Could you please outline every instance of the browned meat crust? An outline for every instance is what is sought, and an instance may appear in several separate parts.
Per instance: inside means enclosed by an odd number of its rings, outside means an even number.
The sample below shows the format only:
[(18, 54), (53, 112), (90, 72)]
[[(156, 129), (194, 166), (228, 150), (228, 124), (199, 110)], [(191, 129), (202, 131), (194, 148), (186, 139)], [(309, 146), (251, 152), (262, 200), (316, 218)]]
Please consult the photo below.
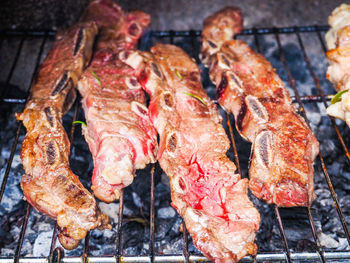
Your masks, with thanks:
[(201, 84), (199, 68), (191, 58), (181, 49), (172, 45), (157, 44), (148, 52), (136, 52), (129, 56), (127, 63), (137, 69), (140, 82), (143, 87), (151, 96), (149, 115), (160, 136), (160, 142), (158, 156), (159, 163), (170, 179), (172, 204), (183, 218), (197, 248), (201, 250), (204, 255), (216, 262), (236, 262), (247, 254), (254, 254), (258, 251), (254, 240), (260, 221), (260, 215), (248, 198), (247, 191), (248, 184), (247, 179), (241, 179), (233, 162), (228, 159), (226, 152), (229, 147), (229, 141), (221, 124), (222, 118), (217, 112), (216, 105), (210, 100)]
[(242, 20), (240, 16), (240, 11), (236, 8), (226, 8), (209, 17), (204, 23), (202, 52), (203, 60), (209, 67), (211, 80), (216, 83), (219, 102), (226, 111), (234, 114), (238, 132), (247, 140), (253, 143), (251, 162), (249, 173), (250, 179), (249, 185), (253, 194), (269, 203), (287, 207), (294, 206), (309, 206), (315, 197), (314, 193), (313, 172), (313, 162), (319, 151), (318, 141), (303, 119), (297, 114), (287, 90), (271, 65), (263, 56), (255, 53), (245, 42), (231, 39), (236, 31), (231, 28), (241, 28)]
[(58, 34), (53, 46), (41, 67), (38, 77), (32, 86), (30, 98), (23, 113), (17, 116), (23, 123), (27, 130), (22, 147), (21, 156), (25, 172), (21, 182), (24, 195), (28, 202), (36, 209), (51, 217), (56, 219), (59, 227), (59, 239), (64, 248), (71, 249), (76, 247), (80, 239), (84, 238), (88, 231), (95, 228), (108, 228), (108, 217), (101, 213), (92, 194), (81, 184), (78, 178), (70, 169), (69, 164), (70, 142), (62, 124), (62, 115), (68, 111), (75, 99), (76, 95), (75, 86), (83, 70), (87, 65), (91, 57), (92, 47), (97, 30), (95, 22), (81, 22)]

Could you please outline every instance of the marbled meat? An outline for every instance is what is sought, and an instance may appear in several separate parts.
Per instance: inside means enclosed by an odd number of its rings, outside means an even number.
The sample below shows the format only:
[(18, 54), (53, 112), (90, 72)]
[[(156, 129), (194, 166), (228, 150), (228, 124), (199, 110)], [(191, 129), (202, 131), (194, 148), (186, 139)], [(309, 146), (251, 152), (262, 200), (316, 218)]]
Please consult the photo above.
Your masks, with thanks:
[(249, 172), (249, 186), (254, 195), (263, 199), (268, 203), (272, 203), (282, 207), (303, 206), (309, 206), (315, 198), (313, 176), (314, 176), (313, 163), (319, 151), (318, 141), (304, 120), (297, 114), (287, 90), (284, 84), (268, 61), (261, 55), (254, 52), (245, 42), (238, 40), (233, 40), (233, 35), (241, 31), (243, 20), (239, 8), (228, 7), (205, 19), (202, 35), (202, 47), (201, 51), (203, 63), (208, 66), (212, 82), (216, 84), (219, 104), (229, 113), (233, 113), (237, 130), (241, 136), (253, 144)]
[[(130, 52), (134, 50), (139, 39), (150, 22), (150, 18), (148, 14), (138, 11), (128, 13), (123, 11), (117, 4), (109, 0), (101, 0), (91, 4), (94, 8), (92, 13), (87, 13), (86, 17), (95, 21), (101, 30), (91, 65), (87, 68), (78, 84), (78, 89), (82, 96), (82, 103), (87, 123), (83, 128), (83, 132), (93, 157), (94, 163), (92, 186), (95, 196), (106, 202), (111, 202), (119, 198), (121, 189), (131, 184), (135, 175), (135, 170), (144, 168), (147, 164), (156, 162), (157, 142), (157, 134), (148, 117), (148, 110), (145, 104), (145, 95), (136, 77), (133, 69), (119, 59), (127, 57)], [(107, 12), (108, 16), (101, 16)]]
[(215, 104), (210, 100), (201, 84), (200, 71), (195, 62), (181, 49), (172, 45), (158, 44), (151, 49), (151, 53), (138, 51), (130, 55), (127, 59), (127, 63), (137, 70), (140, 83), (151, 98), (149, 109), (150, 118), (160, 136), (158, 159), (160, 165), (170, 179), (172, 204), (184, 220), (187, 228), (193, 239), (195, 245), (203, 254), (215, 262), (236, 262), (248, 254), (254, 254), (258, 251), (254, 239), (260, 223), (260, 215), (249, 199), (247, 194), (248, 184), (247, 179), (242, 179), (236, 171), (236, 165), (225, 155), (230, 146), (224, 129), (221, 124), (222, 119), (218, 112)]

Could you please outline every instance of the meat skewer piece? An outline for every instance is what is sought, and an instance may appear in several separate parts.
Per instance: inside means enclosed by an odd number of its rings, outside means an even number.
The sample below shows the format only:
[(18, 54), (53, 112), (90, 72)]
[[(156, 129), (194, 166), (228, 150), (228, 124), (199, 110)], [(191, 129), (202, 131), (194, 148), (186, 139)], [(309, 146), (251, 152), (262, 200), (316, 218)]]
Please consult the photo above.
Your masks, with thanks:
[[(94, 169), (92, 181), (92, 186), (95, 196), (106, 202), (111, 202), (119, 198), (121, 189), (131, 184), (135, 175), (135, 170), (144, 168), (147, 164), (156, 162), (157, 142), (157, 134), (148, 117), (148, 110), (145, 104), (145, 95), (131, 67), (123, 63), (120, 59), (128, 56), (129, 52), (133, 51), (139, 39), (150, 22), (149, 15), (139, 11), (126, 13), (115, 3), (108, 0), (94, 1), (91, 5), (95, 7), (92, 14), (87, 13), (86, 17), (95, 20), (101, 31), (91, 65), (87, 68), (78, 84), (78, 89), (82, 96), (82, 103), (87, 124), (83, 129), (84, 136), (88, 144), (94, 160)], [(107, 12), (108, 16), (99, 15)]]
[(287, 90), (284, 84), (268, 61), (261, 55), (254, 52), (245, 42), (231, 38), (242, 29), (242, 17), (239, 8), (228, 7), (205, 19), (202, 35), (202, 60), (209, 68), (210, 78), (216, 85), (219, 104), (229, 113), (233, 113), (237, 130), (241, 136), (253, 144), (249, 172), (250, 181), (248, 185), (255, 196), (264, 200), (268, 203), (272, 203), (282, 207), (303, 206), (309, 206), (315, 198), (313, 176), (313, 163), (319, 151), (318, 141), (304, 120), (297, 114)]
[(327, 114), (345, 121), (350, 128), (350, 93), (348, 92), (350, 87), (350, 66), (349, 68), (350, 52), (350, 5), (346, 4), (342, 4), (334, 10), (328, 20), (331, 27), (325, 36), (328, 50), (327, 57), (330, 63), (327, 72), (327, 78), (333, 83), (334, 87), (338, 92), (331, 101), (331, 105), (327, 109)]
[(242, 179), (236, 171), (236, 166), (226, 155), (229, 145), (229, 141), (221, 124), (222, 118), (217, 112), (216, 106), (208, 97), (201, 84), (200, 70), (193, 60), (181, 49), (172, 45), (158, 44), (151, 49), (151, 53), (137, 51), (128, 56), (126, 62), (137, 70), (138, 77), (142, 86), (150, 96), (149, 115), (160, 137), (158, 160), (162, 168), (170, 178), (172, 204), (184, 220), (196, 246), (206, 256), (215, 262), (236, 262), (248, 254), (254, 254), (258, 251), (254, 242), (255, 234), (259, 227), (260, 215), (249, 199), (247, 193), (248, 183), (247, 179)]
[(95, 23), (91, 22), (81, 22), (57, 34), (56, 41), (42, 65), (39, 74), (32, 87), (30, 98), (23, 113), (17, 115), (18, 120), (22, 120), (27, 132), (22, 145), (21, 156), (25, 173), (22, 178), (21, 185), (26, 200), (37, 210), (57, 220), (59, 231), (58, 237), (62, 245), (68, 249), (74, 249), (78, 244), (80, 239), (84, 238), (89, 230), (109, 227), (107, 216), (101, 213), (93, 196), (81, 183), (78, 178), (71, 170), (69, 166), (70, 143), (62, 123), (62, 117), (70, 108), (76, 97), (75, 86), (84, 69), (90, 61), (94, 40), (97, 33), (97, 27)]

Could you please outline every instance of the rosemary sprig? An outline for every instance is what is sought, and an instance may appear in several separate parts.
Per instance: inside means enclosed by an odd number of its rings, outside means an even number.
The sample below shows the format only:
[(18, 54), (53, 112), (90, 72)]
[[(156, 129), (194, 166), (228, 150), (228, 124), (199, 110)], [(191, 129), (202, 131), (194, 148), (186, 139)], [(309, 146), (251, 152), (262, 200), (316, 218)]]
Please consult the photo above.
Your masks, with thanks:
[(177, 76), (181, 81), (183, 77), (180, 72), (176, 69), (175, 68), (175, 72)]
[(97, 81), (100, 86), (101, 86), (101, 81), (97, 74), (93, 71), (91, 69), (91, 73)]
[(343, 90), (334, 95), (332, 99), (331, 100), (331, 104), (334, 104), (342, 100), (341, 99), (342, 94), (343, 94), (349, 91), (348, 88), (347, 90)]
[(85, 122), (77, 120), (78, 121), (74, 121), (73, 124), (80, 124), (86, 126), (88, 125), (85, 123)]
[(201, 96), (196, 95), (186, 92), (184, 92), (184, 94), (194, 98), (201, 102), (202, 104), (206, 105), (206, 103), (203, 98), (199, 97)]

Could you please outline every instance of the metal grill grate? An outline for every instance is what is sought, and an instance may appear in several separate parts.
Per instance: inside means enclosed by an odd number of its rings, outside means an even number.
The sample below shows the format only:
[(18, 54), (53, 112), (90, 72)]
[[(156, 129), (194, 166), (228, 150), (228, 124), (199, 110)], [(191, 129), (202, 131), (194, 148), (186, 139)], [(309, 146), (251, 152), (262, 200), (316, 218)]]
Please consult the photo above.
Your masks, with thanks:
[[(290, 86), (294, 92), (293, 100), (296, 104), (300, 114), (308, 121), (303, 103), (308, 102), (322, 102), (326, 108), (331, 96), (324, 94), (319, 80), (308, 57), (301, 34), (316, 34), (324, 51), (326, 50), (323, 40), (322, 32), (327, 30), (328, 26), (309, 26), (302, 27), (246, 29), (236, 37), (253, 35), (256, 50), (261, 53), (260, 42), (260, 35), (268, 34), (274, 37), (280, 59), (288, 78)], [(90, 233), (85, 237), (84, 248), (81, 257), (65, 257), (62, 248), (56, 247), (57, 227), (54, 227), (49, 258), (50, 262), (141, 262), (187, 262), (206, 261), (207, 259), (200, 255), (190, 254), (188, 249), (189, 243), (186, 227), (183, 227), (183, 253), (178, 255), (161, 255), (156, 253), (155, 244), (155, 185), (154, 181), (155, 165), (151, 167), (150, 182), (150, 222), (149, 256), (132, 256), (123, 254), (122, 246), (123, 232), (122, 232), (124, 200), (122, 190), (119, 203), (119, 218), (117, 226), (118, 235), (115, 241), (115, 254), (111, 256), (89, 256), (89, 245)], [(325, 251), (318, 238), (314, 221), (310, 208), (305, 208), (316, 247), (314, 252), (291, 252), (288, 243), (288, 236), (285, 230), (279, 207), (273, 207), (284, 248), (283, 252), (260, 252), (254, 257), (249, 256), (243, 259), (242, 262), (280, 261), (293, 262), (300, 260), (311, 260), (326, 262), (331, 260), (350, 259), (350, 250), (342, 251), (335, 250), (331, 251)], [(9, 72), (0, 92), (0, 102), (6, 104), (24, 104), (26, 99), (6, 96), (14, 71), (18, 65), (23, 44), (29, 36), (41, 39), (39, 50), (35, 63), (35, 68), (33, 72), (37, 72), (48, 39), (52, 39), (56, 32), (33, 31), (27, 32), (10, 30), (2, 32), (0, 42), (0, 53), (4, 39), (14, 37), (21, 38), (12, 64), (8, 65)], [(300, 95), (294, 78), (289, 67), (280, 38), (284, 34), (294, 34), (297, 39), (299, 49), (317, 90), (317, 95)], [(191, 54), (199, 64), (198, 47), (200, 31), (151, 31), (142, 38), (140, 45), (140, 49), (148, 49), (153, 41), (159, 41), (173, 43), (176, 38), (185, 38), (190, 40), (191, 46)], [(10, 258), (0, 256), (0, 262), (47, 262), (47, 258), (24, 258), (21, 252), (29, 216), (31, 212), (31, 206), (27, 203), (25, 207), (25, 216), (23, 221), (14, 256)], [(322, 153), (319, 153), (319, 162), (333, 200), (345, 237), (350, 245), (350, 233), (325, 163)], [(9, 176), (11, 176), (11, 167), (22, 128), (22, 123), (19, 121), (10, 155), (4, 167), (4, 172), (0, 190), (0, 203), (3, 196)], [(226, 119), (233, 150), (233, 154), (239, 171), (241, 173), (240, 163), (230, 116), (226, 115)], [(334, 119), (330, 117), (334, 130), (347, 158), (348, 164), (350, 163), (350, 154), (339, 129)], [(73, 121), (76, 120), (80, 102), (76, 101), (73, 107)], [(74, 131), (74, 124), (70, 131), (70, 140), (73, 141)], [(33, 74), (28, 85), (35, 79)]]

